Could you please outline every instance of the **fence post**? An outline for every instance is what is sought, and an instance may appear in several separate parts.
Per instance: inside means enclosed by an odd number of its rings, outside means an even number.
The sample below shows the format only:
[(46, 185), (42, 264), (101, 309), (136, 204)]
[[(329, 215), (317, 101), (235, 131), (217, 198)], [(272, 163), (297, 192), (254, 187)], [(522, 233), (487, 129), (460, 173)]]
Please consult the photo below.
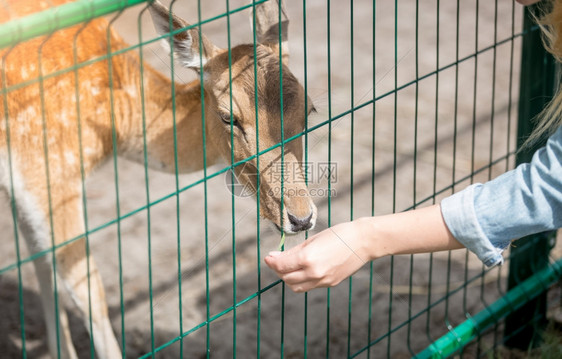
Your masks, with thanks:
[[(555, 80), (556, 68), (556, 62), (553, 58), (543, 47), (541, 36), (541, 32), (534, 23), (530, 12), (534, 11), (534, 7), (526, 7), (524, 11), (524, 32), (522, 44), (522, 52), (518, 117), (518, 148), (533, 130), (532, 119), (539, 113), (553, 96), (557, 84)], [(547, 265), (553, 232), (547, 232), (516, 240), (511, 249), (511, 259), (509, 263), (508, 289), (511, 289)], [(525, 350), (537, 343), (537, 335), (545, 324), (546, 302), (546, 291), (508, 316), (505, 323), (505, 345), (512, 348), (517, 348)], [(516, 160), (517, 164), (529, 162), (536, 149), (543, 144), (539, 144), (532, 148), (520, 151), (517, 155)]]

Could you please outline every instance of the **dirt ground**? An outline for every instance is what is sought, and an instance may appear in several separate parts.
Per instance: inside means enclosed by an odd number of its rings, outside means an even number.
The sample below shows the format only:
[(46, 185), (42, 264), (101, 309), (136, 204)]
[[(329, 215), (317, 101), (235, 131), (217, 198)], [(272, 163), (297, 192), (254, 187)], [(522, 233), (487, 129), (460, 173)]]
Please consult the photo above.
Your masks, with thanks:
[[(448, 324), (456, 325), (498, 297), (505, 286), (506, 268), (495, 269), (424, 312), (450, 289), (462, 286), (466, 279), (480, 275), (481, 263), (465, 251), (381, 259), (363, 268), (352, 279), (329, 291), (317, 289), (306, 296), (283, 289), (263, 262), (264, 255), (276, 248), (280, 236), (273, 226), (258, 218), (253, 198), (231, 198), (222, 174), (207, 181), (207, 199), (202, 183), (175, 195), (175, 177), (151, 171), (146, 185), (143, 166), (118, 159), (119, 198), (117, 199), (113, 161), (109, 161), (87, 181), (87, 198), (91, 246), (104, 282), (113, 328), (119, 340), (125, 340), (127, 357), (138, 357), (170, 341), (193, 328), (180, 349), (179, 340), (159, 351), (157, 357), (177, 358), (181, 349), (185, 358), (205, 357), (207, 341), (213, 358), (230, 357), (234, 352), (238, 357), (290, 358), (331, 356), (337, 358), (358, 352), (372, 340), (371, 357), (405, 357), (422, 349), (446, 331)], [(326, 178), (313, 179), (310, 187), (318, 189), (315, 201), (319, 211), (315, 233), (335, 223), (373, 214), (384, 214), (430, 204), (473, 182), (486, 181), (513, 167), (513, 157), (504, 158), (514, 150), (520, 54), (520, 37), (493, 47), (494, 39), (502, 41), (521, 31), (522, 9), (516, 5), (512, 29), (512, 1), (498, 1), (496, 27), (494, 2), (463, 1), (458, 15), (455, 1), (420, 2), (418, 32), (416, 28), (416, 1), (400, 1), (396, 10), (392, 1), (377, 2), (374, 17), (372, 1), (353, 1), (353, 17), (349, 1), (331, 1), (329, 39), (327, 1), (310, 0), (306, 2), (306, 72), (304, 62), (303, 4), (299, 2), (286, 2), (290, 22), (290, 68), (303, 84), (307, 78), (308, 92), (319, 112), (310, 117), (310, 127), (335, 116), (330, 137), (326, 125), (308, 135), (308, 162), (318, 167), (330, 157), (337, 167), (337, 177), (332, 180), (333, 197), (328, 200)], [(13, 270), (0, 274), (0, 351), (3, 357), (18, 357), (21, 353), (17, 272)], [(37, 284), (31, 263), (22, 266), (27, 351), (30, 358), (48, 358)], [(5, 200), (1, 202), (0, 231), (9, 239), (0, 242), (0, 269), (16, 262), (11, 215)], [(140, 42), (137, 27), (142, 5), (125, 11), (115, 19), (115, 28), (132, 44)], [(252, 42), (248, 9), (230, 16), (232, 44)], [(228, 44), (225, 16), (202, 26), (205, 34), (220, 47)], [(157, 42), (144, 48), (146, 60), (169, 75), (169, 59)], [(71, 317), (72, 331), (81, 357), (89, 357), (89, 338), (75, 312)], [(209, 19), (226, 11), (225, 1), (202, 1), (202, 19)], [(177, 1), (175, 11), (190, 22), (197, 22), (196, 1)], [(180, 189), (204, 178), (203, 171), (179, 177)], [(141, 18), (144, 41), (155, 35), (147, 12)], [(176, 71), (176, 81), (186, 82), (196, 78), (189, 70)], [(147, 185), (153, 205), (148, 219), (146, 210), (134, 211), (146, 204)], [(287, 238), (287, 248), (304, 240), (304, 234)], [(123, 220), (104, 226), (116, 217), (117, 200)], [(246, 4), (240, 1), (231, 1), (231, 10)], [(220, 165), (208, 169), (209, 176), (224, 167)], [(148, 241), (150, 237), (152, 262), (148, 263)], [(124, 252), (120, 261), (118, 255), (119, 239)], [(150, 318), (150, 296), (152, 300), (153, 324)], [(471, 178), (471, 170), (484, 168)], [(149, 264), (152, 272), (152, 287), (149, 283)], [(212, 322), (204, 327), (208, 312)], [(206, 240), (210, 256), (205, 260)], [(360, 108), (349, 114), (352, 104)]]

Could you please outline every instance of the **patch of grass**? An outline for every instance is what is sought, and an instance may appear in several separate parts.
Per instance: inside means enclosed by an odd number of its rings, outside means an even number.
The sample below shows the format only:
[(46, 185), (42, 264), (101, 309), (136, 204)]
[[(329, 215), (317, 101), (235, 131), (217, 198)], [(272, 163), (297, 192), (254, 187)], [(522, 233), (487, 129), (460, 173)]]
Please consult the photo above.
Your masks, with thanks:
[(554, 321), (550, 321), (541, 336), (542, 342), (537, 348), (529, 348), (527, 351), (502, 347), (497, 348), (497, 350), (488, 352), (487, 358), (492, 359), (558, 359), (562, 358), (562, 325)]

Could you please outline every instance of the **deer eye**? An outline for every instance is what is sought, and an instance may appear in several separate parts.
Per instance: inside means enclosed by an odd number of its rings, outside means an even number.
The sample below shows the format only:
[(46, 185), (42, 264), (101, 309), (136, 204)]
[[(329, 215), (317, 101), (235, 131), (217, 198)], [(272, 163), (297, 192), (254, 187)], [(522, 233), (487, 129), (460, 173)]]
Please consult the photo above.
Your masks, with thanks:
[(218, 114), (220, 118), (223, 123), (230, 126), (232, 124), (233, 127), (237, 127), (242, 130), (242, 128), (238, 119), (235, 115), (230, 116), (232, 115), (230, 113), (221, 111)]

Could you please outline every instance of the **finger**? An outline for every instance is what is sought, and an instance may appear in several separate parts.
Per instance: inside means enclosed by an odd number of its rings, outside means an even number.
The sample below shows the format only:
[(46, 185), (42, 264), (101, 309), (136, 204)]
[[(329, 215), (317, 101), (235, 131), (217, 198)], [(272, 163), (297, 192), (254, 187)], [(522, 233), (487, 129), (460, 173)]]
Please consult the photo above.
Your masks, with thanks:
[(289, 273), (298, 270), (302, 269), (302, 265), (300, 263), (298, 259), (298, 254), (291, 250), (284, 252), (270, 252), (264, 259), (265, 262), (270, 268), (279, 273)]
[(313, 289), (320, 287), (319, 282), (318, 280), (310, 280), (308, 281), (291, 284), (287, 284), (290, 289), (294, 292), (296, 293), (300, 293), (307, 292)]
[(279, 276), (286, 284), (291, 285), (296, 284), (300, 284), (309, 281), (313, 281), (317, 280), (316, 278), (312, 278), (308, 275), (306, 274), (304, 270), (300, 269), (295, 271), (287, 273), (281, 273)]

